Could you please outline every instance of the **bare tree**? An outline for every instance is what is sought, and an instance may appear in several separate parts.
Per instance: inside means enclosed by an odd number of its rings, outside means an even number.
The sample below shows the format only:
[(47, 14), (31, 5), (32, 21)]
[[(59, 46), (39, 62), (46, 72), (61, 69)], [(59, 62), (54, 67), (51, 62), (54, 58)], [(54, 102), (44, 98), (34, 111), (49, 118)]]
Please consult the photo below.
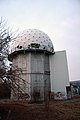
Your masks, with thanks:
[[(6, 83), (5, 82), (7, 79), (7, 83), (10, 84), (10, 90), (13, 91), (14, 94), (18, 94), (17, 95), (18, 100), (21, 96), (23, 98), (27, 98), (30, 96), (26, 93), (25, 92), (24, 90), (21, 86), (21, 84), (25, 84), (25, 80), (20, 77), (21, 72), (21, 68), (16, 67), (12, 66), (12, 67), (7, 65), (6, 61), (8, 61), (9, 49), (9, 43), (14, 39), (15, 33), (15, 31), (13, 34), (9, 28), (8, 26), (7, 28), (7, 24), (5, 20), (1, 19), (0, 22), (0, 82)], [(29, 84), (28, 82), (27, 84)]]
[(9, 32), (9, 27), (7, 27), (7, 25), (6, 21), (1, 18), (0, 23), (0, 80), (5, 73), (6, 71), (6, 62), (8, 57), (9, 51), (9, 43), (12, 39), (12, 35), (10, 30)]

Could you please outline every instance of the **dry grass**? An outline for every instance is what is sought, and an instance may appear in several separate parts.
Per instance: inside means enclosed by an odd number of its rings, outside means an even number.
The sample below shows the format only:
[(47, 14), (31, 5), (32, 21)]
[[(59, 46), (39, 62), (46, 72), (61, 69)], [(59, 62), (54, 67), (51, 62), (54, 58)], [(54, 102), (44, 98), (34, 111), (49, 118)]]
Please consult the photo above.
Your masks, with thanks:
[(80, 97), (79, 99), (64, 101), (59, 101), (45, 102), (41, 104), (28, 104), (28, 102), (26, 101), (11, 101), (7, 100), (9, 101), (5, 100), (3, 101), (2, 99), (0, 102), (0, 120), (80, 120)]

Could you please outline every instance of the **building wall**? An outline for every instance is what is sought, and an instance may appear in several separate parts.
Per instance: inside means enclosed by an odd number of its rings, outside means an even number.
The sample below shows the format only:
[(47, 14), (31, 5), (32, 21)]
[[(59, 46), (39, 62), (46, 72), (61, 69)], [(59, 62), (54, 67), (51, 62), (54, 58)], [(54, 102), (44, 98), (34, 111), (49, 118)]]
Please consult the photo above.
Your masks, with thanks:
[(60, 52), (55, 52), (55, 54), (54, 55), (50, 55), (49, 60), (50, 58), (50, 72), (51, 86), (51, 92), (54, 92), (55, 99), (66, 99), (67, 98), (66, 93), (67, 95), (66, 90), (66, 86), (69, 86), (69, 81), (68, 68), (67, 64), (66, 51), (58, 51)]
[[(18, 71), (17, 71), (19, 79), (19, 83), (21, 83), (20, 87), (21, 87), (24, 93), (28, 93), (30, 97), (30, 99), (34, 100), (32, 99), (34, 99), (34, 91), (37, 95), (38, 93), (37, 99), (42, 100), (47, 99), (48, 95), (48, 93), (50, 90), (50, 73), (49, 60), (49, 56), (48, 54), (33, 52), (27, 52), (29, 53), (20, 54), (16, 54), (18, 55), (14, 57), (13, 60), (13, 66), (16, 66), (12, 69), (18, 68), (16, 67), (21, 68), (22, 72)], [(24, 79), (24, 81), (23, 83), (21, 79)], [(15, 78), (17, 81), (18, 82), (17, 78)], [(16, 92), (18, 91), (16, 90), (15, 90)], [(13, 92), (12, 93), (13, 95)]]
[(34, 91), (40, 93), (40, 99), (42, 100), (47, 99), (48, 95), (48, 91), (50, 91), (50, 77), (49, 70), (50, 72), (49, 65), (49, 55), (42, 53), (34, 53), (36, 54), (32, 53), (31, 56), (31, 77), (32, 89), (32, 93), (34, 93)]
[[(19, 54), (14, 57), (12, 63), (13, 61), (13, 70), (15, 70), (16, 74), (15, 72), (16, 75), (15, 76), (14, 85), (16, 80), (17, 83), (19, 83), (19, 91), (22, 91), (24, 97), (26, 93), (27, 94), (28, 94), (30, 100), (30, 94), (31, 90), (30, 92), (31, 82), (31, 74), (30, 76), (31, 72), (30, 62), (31, 60), (31, 53), (26, 53), (28, 54)], [(12, 90), (12, 94), (11, 97), (14, 98), (18, 97), (17, 92), (18, 92), (18, 88), (17, 87), (14, 89), (15, 91)], [(15, 93), (17, 94), (14, 94)]]

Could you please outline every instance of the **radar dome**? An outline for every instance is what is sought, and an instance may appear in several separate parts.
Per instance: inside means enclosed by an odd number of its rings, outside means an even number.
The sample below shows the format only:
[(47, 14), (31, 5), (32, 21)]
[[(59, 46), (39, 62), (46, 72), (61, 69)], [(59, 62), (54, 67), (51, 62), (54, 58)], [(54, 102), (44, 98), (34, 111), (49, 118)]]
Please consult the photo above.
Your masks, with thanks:
[(37, 29), (28, 29), (26, 30), (25, 30), (17, 35), (17, 36), (13, 41), (11, 45), (11, 53), (16, 52), (14, 51), (27, 50), (42, 50), (47, 51), (51, 53), (55, 52), (54, 51), (53, 45), (51, 40), (50, 39), (48, 35), (41, 31)]

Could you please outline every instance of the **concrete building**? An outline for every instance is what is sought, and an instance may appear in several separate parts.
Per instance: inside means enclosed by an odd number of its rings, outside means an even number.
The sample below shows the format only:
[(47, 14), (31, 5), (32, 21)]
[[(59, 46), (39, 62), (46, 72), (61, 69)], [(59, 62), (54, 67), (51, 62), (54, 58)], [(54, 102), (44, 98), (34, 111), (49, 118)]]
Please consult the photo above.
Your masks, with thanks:
[[(50, 98), (50, 94), (51, 92), (54, 93), (54, 98), (57, 99), (67, 99), (67, 87), (69, 87), (69, 80), (67, 62), (66, 55), (66, 51), (56, 52), (54, 52), (54, 48), (52, 42), (48, 36), (48, 35), (41, 31), (36, 29), (28, 29), (19, 34), (13, 41), (11, 46), (11, 50), (9, 56), (9, 60), (12, 61), (12, 65), (13, 65), (12, 69), (15, 70), (16, 68), (20, 68), (19, 69), (16, 73), (17, 77), (15, 75), (15, 81), (21, 85), (13, 91), (12, 89), (11, 99), (12, 98), (16, 98), (18, 97), (19, 94), (23, 94), (24, 96), (24, 94), (29, 96), (29, 99), (33, 100), (35, 97), (36, 96), (38, 100), (45, 100)], [(18, 91), (20, 87), (23, 90), (22, 93)], [(19, 70), (21, 69), (22, 71), (20, 72)], [(20, 81), (23, 80), (22, 82)], [(15, 92), (16, 94), (14, 94)], [(13, 83), (14, 85), (14, 82)]]
[(71, 96), (71, 93), (69, 79), (68, 71), (67, 60), (66, 55), (66, 51), (56, 51), (54, 55), (50, 55), (49, 59), (50, 61), (50, 73), (51, 87), (51, 92), (54, 92), (55, 94), (55, 99), (65, 99), (69, 98), (70, 100)]

